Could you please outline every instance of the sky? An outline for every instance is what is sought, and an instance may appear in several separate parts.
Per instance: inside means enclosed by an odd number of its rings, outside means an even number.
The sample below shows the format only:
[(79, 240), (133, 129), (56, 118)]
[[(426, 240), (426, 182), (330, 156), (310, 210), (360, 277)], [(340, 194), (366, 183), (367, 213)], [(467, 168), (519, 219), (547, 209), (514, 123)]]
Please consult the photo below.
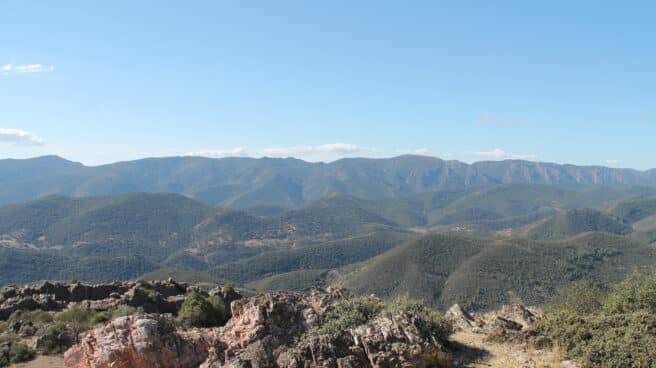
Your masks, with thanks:
[(311, 161), (330, 161), (344, 157), (388, 157), (403, 154), (420, 154), (467, 161), (514, 159), (646, 169), (655, 167), (656, 109), (656, 21), (655, 1), (341, 1), (64, 1), (0, 0), (0, 158), (23, 158), (52, 154), (91, 165), (149, 157), (191, 155), (212, 156), (295, 157)]

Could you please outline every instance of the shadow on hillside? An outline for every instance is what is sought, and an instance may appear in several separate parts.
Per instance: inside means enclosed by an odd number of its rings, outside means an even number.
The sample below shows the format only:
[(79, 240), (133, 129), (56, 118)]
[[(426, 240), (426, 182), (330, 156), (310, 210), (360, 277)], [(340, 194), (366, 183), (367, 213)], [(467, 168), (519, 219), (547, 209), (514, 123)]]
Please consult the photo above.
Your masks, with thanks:
[(489, 357), (490, 355), (489, 351), (454, 341), (449, 341), (448, 346), (449, 351), (453, 354), (453, 356), (458, 362), (458, 366), (467, 366), (471, 364), (483, 361)]

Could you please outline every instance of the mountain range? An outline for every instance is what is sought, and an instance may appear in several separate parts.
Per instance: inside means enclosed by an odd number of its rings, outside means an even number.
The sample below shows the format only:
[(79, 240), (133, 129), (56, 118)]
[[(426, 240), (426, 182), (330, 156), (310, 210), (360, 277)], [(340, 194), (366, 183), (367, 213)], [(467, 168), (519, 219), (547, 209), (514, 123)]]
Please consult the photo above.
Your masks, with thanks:
[(602, 285), (618, 281), (635, 268), (656, 263), (656, 188), (651, 179), (653, 172), (512, 161), (469, 164), (416, 156), (404, 156), (391, 159), (347, 159), (328, 164), (314, 164), (292, 159), (245, 159), (163, 158), (88, 167), (55, 157), (0, 161), (1, 199), (12, 204), (0, 205), (0, 285), (46, 279), (100, 281), (141, 277), (150, 278), (175, 277), (229, 282), (254, 291), (283, 289), (302, 290), (315, 286), (344, 286), (359, 293), (391, 298), (407, 293), (441, 307), (456, 303), (476, 309), (489, 309), (514, 300), (543, 304), (570, 282), (585, 278)]
[(91, 167), (53, 156), (17, 160), (11, 159), (0, 160), (0, 204), (18, 203), (48, 195), (85, 196), (98, 196), (137, 192), (167, 192), (181, 194), (205, 203), (236, 208), (292, 208), (337, 193), (373, 200), (415, 195), (433, 191), (458, 190), (510, 183), (545, 184), (567, 189), (576, 189), (593, 186), (619, 187), (634, 186), (656, 187), (656, 169), (642, 171), (594, 166), (577, 166), (516, 160), (481, 162), (470, 164), (423, 156), (406, 155), (387, 159), (346, 158), (329, 163), (311, 163), (291, 158), (219, 158), (185, 157), (151, 158)]

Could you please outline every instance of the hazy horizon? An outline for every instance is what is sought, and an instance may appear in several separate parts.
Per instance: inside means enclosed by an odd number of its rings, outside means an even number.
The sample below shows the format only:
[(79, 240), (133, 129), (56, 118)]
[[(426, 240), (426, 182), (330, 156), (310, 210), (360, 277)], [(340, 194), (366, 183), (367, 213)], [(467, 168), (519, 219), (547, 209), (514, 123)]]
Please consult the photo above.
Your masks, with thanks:
[(320, 164), (329, 164), (346, 159), (388, 160), (406, 156), (420, 157), (441, 160), (447, 162), (458, 162), (470, 165), (482, 163), (498, 161), (517, 161), (541, 164), (570, 165), (585, 167), (604, 167), (612, 169), (631, 170), (642, 172), (656, 170), (656, 167), (644, 169), (640, 169), (629, 167), (617, 167), (602, 164), (596, 165), (579, 165), (566, 162), (557, 162), (512, 158), (508, 158), (500, 160), (487, 160), (467, 161), (430, 155), (413, 153), (406, 153), (390, 156), (369, 157), (361, 156), (355, 156), (343, 157), (328, 161), (323, 161), (309, 160), (297, 157), (289, 156), (284, 157), (268, 156), (229, 156), (215, 157), (192, 154), (176, 155), (150, 156), (140, 157), (128, 160), (121, 160), (105, 162), (106, 163), (90, 164), (75, 160), (56, 154), (50, 154), (20, 158), (12, 157), (0, 158), (0, 160), (31, 160), (49, 157), (55, 157), (67, 161), (81, 164), (86, 167), (96, 167), (110, 165), (118, 163), (154, 159), (189, 158), (216, 159), (216, 160), (225, 159), (252, 159), (256, 160), (265, 159), (275, 159), (284, 160), (289, 159), (298, 160), (309, 163)]

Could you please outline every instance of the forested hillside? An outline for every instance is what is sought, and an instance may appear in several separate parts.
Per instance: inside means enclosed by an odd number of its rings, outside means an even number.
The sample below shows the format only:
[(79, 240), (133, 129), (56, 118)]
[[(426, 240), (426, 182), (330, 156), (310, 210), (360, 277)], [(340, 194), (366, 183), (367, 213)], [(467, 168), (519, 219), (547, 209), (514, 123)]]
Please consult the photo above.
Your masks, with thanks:
[(540, 184), (503, 184), (491, 187), (435, 191), (404, 197), (375, 200), (334, 193), (312, 202), (289, 209), (265, 206), (251, 212), (210, 205), (176, 194), (133, 193), (98, 197), (52, 196), (0, 208), (0, 265), (5, 271), (0, 274), (0, 284), (26, 282), (44, 279), (106, 281), (167, 273), (198, 279), (227, 282), (258, 290), (285, 289), (303, 290), (316, 286), (341, 285), (360, 293), (391, 297), (407, 293), (442, 307), (457, 303), (477, 309), (487, 309), (515, 299), (540, 304), (549, 300), (558, 288), (581, 278), (591, 278), (602, 284), (618, 280), (634, 267), (655, 261), (653, 243), (656, 238), (652, 190), (641, 187), (617, 188), (599, 187), (567, 189)]
[(455, 303), (474, 309), (490, 309), (500, 305), (518, 301), (532, 305), (540, 305), (551, 299), (559, 289), (574, 281), (586, 278), (601, 284), (620, 281), (635, 267), (654, 264), (656, 260), (656, 249), (624, 237), (605, 233), (590, 233), (558, 242), (539, 242), (523, 239), (479, 239), (448, 235), (430, 235), (391, 250), (360, 265), (344, 268), (332, 283), (350, 289), (362, 294), (374, 294), (388, 298), (408, 294), (412, 297), (430, 301), (441, 308), (447, 308)]

